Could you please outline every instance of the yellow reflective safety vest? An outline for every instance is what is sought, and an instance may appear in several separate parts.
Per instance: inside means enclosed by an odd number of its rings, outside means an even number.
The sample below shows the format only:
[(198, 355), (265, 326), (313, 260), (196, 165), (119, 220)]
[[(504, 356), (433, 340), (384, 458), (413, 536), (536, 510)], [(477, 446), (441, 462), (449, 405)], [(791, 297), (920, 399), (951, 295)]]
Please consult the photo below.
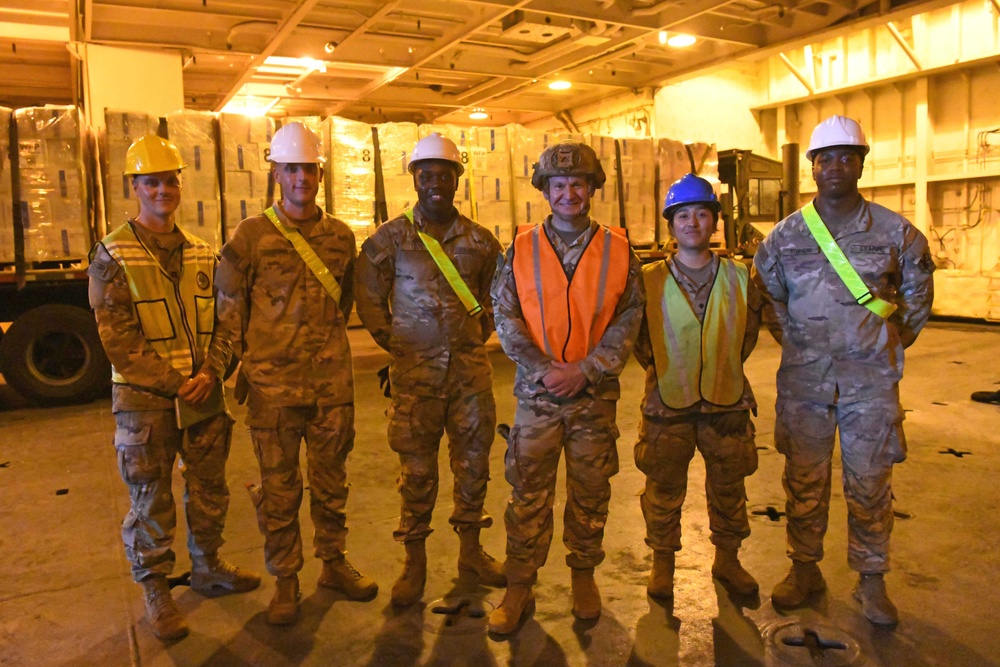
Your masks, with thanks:
[[(181, 230), (186, 240), (183, 248), (181, 279), (176, 285), (136, 235), (131, 223), (126, 223), (106, 236), (102, 243), (109, 253), (123, 268), (128, 282), (136, 314), (144, 337), (153, 350), (179, 372), (189, 378), (193, 373), (196, 360), (198, 364), (206, 358), (214, 327), (215, 301), (213, 289), (213, 279), (216, 261), (213, 251), (207, 243)], [(127, 380), (113, 367), (112, 378), (115, 383), (127, 384)]]
[(736, 404), (744, 393), (744, 378), (741, 355), (746, 325), (749, 272), (744, 264), (725, 258), (720, 258), (720, 264), (707, 304), (703, 322), (700, 322), (683, 290), (671, 273), (665, 261), (643, 266), (643, 278), (647, 295), (646, 314), (660, 396), (666, 406), (675, 409), (685, 409), (703, 400), (722, 407)]

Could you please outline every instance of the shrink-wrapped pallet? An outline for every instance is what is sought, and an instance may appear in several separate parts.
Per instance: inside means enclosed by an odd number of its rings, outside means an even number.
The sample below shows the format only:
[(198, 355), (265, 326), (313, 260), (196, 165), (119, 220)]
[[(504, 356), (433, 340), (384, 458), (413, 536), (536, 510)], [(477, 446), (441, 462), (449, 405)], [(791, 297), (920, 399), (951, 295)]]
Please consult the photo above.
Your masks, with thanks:
[(275, 130), (275, 123), (273, 118), (248, 116), (239, 114), (221, 113), (219, 117), (220, 134), (222, 149), (223, 200), (225, 205), (224, 231), (226, 239), (231, 238), (233, 232), (241, 220), (262, 212), (267, 205), (267, 195), (270, 164), (267, 160), (270, 142)]
[(13, 178), (17, 179), (20, 196), (21, 222), (24, 232), (24, 252), (26, 262), (85, 261), (93, 241), (90, 222), (89, 194), (84, 147), (84, 133), (77, 108), (70, 106), (24, 107), (14, 112), (18, 143), (18, 166)]
[(12, 109), (0, 107), (0, 263), (11, 263), (15, 260), (13, 229), (13, 207), (11, 166), (9, 156), (9, 146), (10, 124), (12, 120)]

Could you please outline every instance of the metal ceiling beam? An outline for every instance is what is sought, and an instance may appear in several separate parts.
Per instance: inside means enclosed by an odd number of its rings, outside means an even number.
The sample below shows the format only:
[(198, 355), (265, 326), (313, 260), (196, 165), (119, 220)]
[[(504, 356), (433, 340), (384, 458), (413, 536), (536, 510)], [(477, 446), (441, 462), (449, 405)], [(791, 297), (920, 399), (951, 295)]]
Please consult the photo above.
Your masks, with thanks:
[(394, 1), (384, 3), (373, 15), (369, 17), (359, 26), (338, 43), (336, 48), (343, 48), (366, 33), (369, 28), (395, 9), (399, 5), (401, 0), (392, 0)]
[[(416, 69), (458, 45), (464, 40), (505, 15), (529, 3), (532, 0), (521, 0), (512, 6), (503, 6), (489, 5), (496, 11), (488, 12), (473, 22), (465, 24), (442, 36), (430, 53), (411, 66), (408, 70)], [(389, 82), (393, 79), (374, 81), (372, 85), (366, 87), (354, 101), (358, 100)], [(331, 114), (334, 115), (347, 106), (347, 102), (333, 106)]]
[(237, 94), (244, 84), (248, 82), (258, 67), (281, 46), (284, 41), (320, 0), (299, 0), (297, 4), (280, 23), (275, 33), (260, 54), (257, 54), (238, 76), (235, 83), (214, 110), (221, 111)]

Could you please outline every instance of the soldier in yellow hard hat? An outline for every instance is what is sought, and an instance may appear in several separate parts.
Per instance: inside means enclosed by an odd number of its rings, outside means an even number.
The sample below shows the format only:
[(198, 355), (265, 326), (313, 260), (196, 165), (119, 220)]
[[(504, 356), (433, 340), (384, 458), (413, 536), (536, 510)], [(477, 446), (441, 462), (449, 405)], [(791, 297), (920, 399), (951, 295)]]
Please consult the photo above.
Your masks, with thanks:
[(213, 278), (217, 259), (208, 244), (175, 225), (175, 213), (180, 203), (182, 158), (173, 143), (149, 134), (131, 144), (125, 160), (132, 190), (139, 204), (139, 212), (100, 241), (91, 252), (89, 296), (106, 353), (112, 364), (113, 406), (117, 426), (115, 436), (120, 472), (129, 490), (132, 506), (123, 523), (122, 536), (135, 581), (144, 588), (147, 618), (155, 634), (162, 639), (178, 639), (188, 634), (188, 627), (170, 593), (167, 578), (176, 563), (172, 545), (177, 520), (171, 485), (172, 470), (179, 455), (184, 461), (188, 546), (192, 561), (191, 588), (208, 596), (249, 591), (260, 585), (259, 575), (240, 569), (218, 557), (229, 500), (225, 474), (233, 421), (225, 408), (221, 380), (232, 353), (227, 344), (214, 336)]

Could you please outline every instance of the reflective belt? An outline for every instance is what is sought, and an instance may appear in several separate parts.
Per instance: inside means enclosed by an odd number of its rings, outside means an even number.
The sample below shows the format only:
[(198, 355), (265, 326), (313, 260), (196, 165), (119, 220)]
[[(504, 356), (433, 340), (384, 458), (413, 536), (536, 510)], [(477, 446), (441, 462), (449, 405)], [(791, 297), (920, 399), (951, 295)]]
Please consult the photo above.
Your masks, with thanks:
[[(462, 278), (459, 272), (438, 241), (429, 235), (417, 230), (420, 239), (445, 278), (467, 310), (470, 317), (482, 312), (482, 307)], [(415, 226), (413, 209), (409, 209), (403, 212), (407, 219)]]
[(333, 299), (339, 307), (342, 293), (341, 288), (329, 270), (297, 229), (285, 226), (278, 218), (272, 206), (264, 211), (265, 215), (293, 246), (308, 267)]
[(809, 202), (801, 211), (807, 226), (814, 239), (840, 278), (859, 304), (865, 307), (875, 314), (886, 319), (897, 309), (896, 305), (883, 300), (873, 295), (834, 239), (827, 227), (816, 210), (813, 203)]

